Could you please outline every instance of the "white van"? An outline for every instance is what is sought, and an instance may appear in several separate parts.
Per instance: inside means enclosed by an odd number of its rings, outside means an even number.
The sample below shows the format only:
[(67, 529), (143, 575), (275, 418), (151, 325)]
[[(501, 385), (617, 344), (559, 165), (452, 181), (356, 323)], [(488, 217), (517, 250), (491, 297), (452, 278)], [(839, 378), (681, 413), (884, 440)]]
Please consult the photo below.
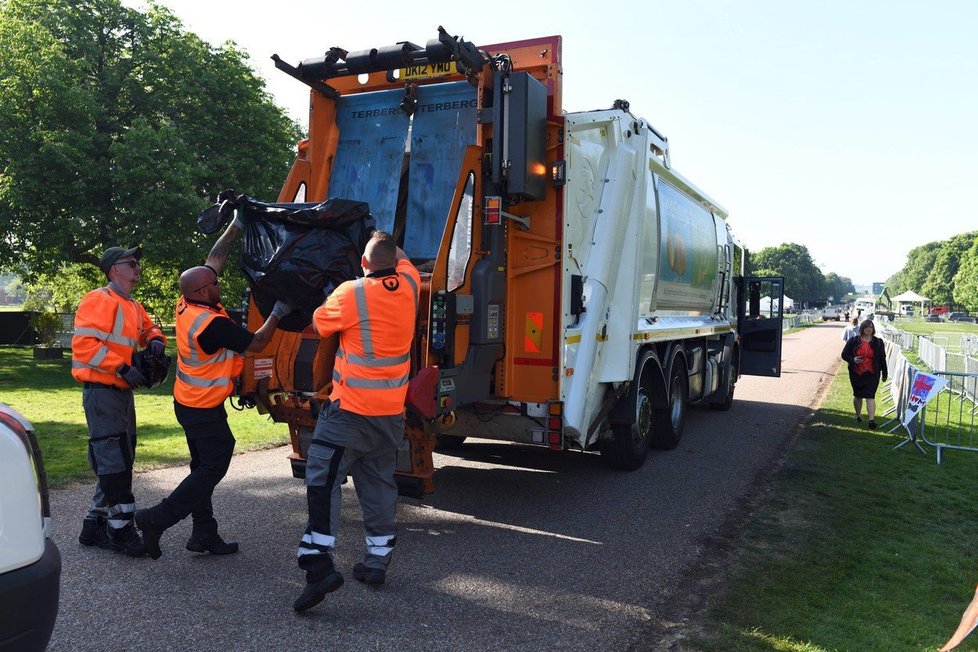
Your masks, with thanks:
[(58, 612), (61, 566), (60, 553), (50, 537), (51, 522), (46, 479), (39, 449), (32, 425), (20, 414), (5, 404), (0, 403), (0, 476), (4, 485), (0, 495), (0, 608), (0, 650), (44, 650), (50, 638)]
[(863, 297), (858, 299), (854, 302), (853, 309), (853, 314), (859, 314), (861, 310), (863, 314), (874, 311), (875, 303), (875, 297)]

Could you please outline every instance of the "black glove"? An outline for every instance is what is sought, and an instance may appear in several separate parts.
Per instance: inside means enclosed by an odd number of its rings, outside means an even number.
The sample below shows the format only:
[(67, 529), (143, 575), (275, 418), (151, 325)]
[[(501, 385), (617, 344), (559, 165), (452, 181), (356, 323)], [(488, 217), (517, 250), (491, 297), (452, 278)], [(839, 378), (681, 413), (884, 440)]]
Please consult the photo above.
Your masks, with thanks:
[(130, 388), (134, 389), (147, 386), (147, 380), (141, 371), (137, 368), (124, 363), (118, 370), (118, 375), (126, 381)]
[(162, 339), (157, 338), (152, 340), (149, 344), (148, 348), (153, 356), (158, 358), (162, 358), (165, 354), (165, 345)]

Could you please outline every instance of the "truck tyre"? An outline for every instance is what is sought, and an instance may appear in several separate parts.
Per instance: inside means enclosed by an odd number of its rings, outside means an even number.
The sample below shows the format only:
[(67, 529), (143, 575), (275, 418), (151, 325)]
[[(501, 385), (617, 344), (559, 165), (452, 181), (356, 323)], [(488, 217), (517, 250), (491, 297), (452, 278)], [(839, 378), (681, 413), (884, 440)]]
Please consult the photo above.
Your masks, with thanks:
[(686, 417), (688, 393), (688, 380), (685, 361), (681, 356), (677, 354), (671, 366), (666, 388), (667, 396), (667, 404), (665, 408), (656, 409), (653, 413), (652, 431), (649, 443), (654, 448), (664, 450), (671, 450), (677, 446), (682, 436)]
[(738, 370), (736, 362), (731, 362), (730, 368), (727, 377), (726, 390), (721, 396), (719, 400), (709, 402), (709, 407), (714, 410), (723, 411), (729, 410), (732, 406), (734, 397), (735, 387)]
[[(652, 425), (653, 408), (651, 395), (652, 387), (650, 380), (651, 373), (659, 373), (658, 362), (654, 354), (647, 352), (641, 356), (636, 369), (635, 392), (630, 391), (622, 400), (628, 401), (629, 415), (634, 419), (627, 422), (611, 424), (612, 438), (602, 441), (600, 449), (602, 456), (612, 468), (631, 471), (640, 468), (647, 458)], [(646, 370), (646, 365), (654, 366)]]

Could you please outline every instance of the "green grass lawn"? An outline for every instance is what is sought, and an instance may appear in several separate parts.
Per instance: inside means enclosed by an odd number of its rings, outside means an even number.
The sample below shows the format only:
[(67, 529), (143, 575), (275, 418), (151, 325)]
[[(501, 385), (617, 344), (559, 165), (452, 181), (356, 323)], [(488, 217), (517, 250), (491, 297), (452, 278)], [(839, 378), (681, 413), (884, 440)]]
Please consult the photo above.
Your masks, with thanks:
[[(0, 347), (0, 401), (11, 405), (32, 422), (38, 437), (49, 481), (54, 487), (74, 480), (95, 479), (87, 463), (87, 427), (81, 403), (81, 385), (70, 376), (70, 353), (66, 351), (64, 360), (34, 361), (31, 347)], [(174, 415), (172, 399), (173, 368), (166, 383), (154, 389), (136, 391), (135, 398), (137, 421), (137, 447), (135, 467), (139, 471), (187, 463), (189, 459), (185, 436)], [(253, 450), (288, 443), (287, 425), (275, 423), (255, 410), (235, 411), (225, 405), (229, 413), (229, 423), (237, 441), (236, 452)], [(283, 458), (283, 474), (291, 473), (288, 462)], [(174, 356), (172, 339), (167, 351)]]
[(960, 344), (960, 336), (965, 333), (978, 334), (978, 324), (951, 322), (936, 323), (919, 320), (898, 320), (893, 324), (896, 328), (919, 335), (929, 336), (936, 344), (949, 347), (949, 352), (955, 352)]
[[(776, 478), (768, 502), (753, 519), (737, 543), (721, 593), (710, 599), (704, 624), (683, 646), (704, 650), (936, 650), (949, 638), (975, 591), (978, 575), (978, 495), (973, 489), (978, 472), (978, 454), (950, 451), (938, 467), (932, 448), (927, 456), (913, 450), (893, 450), (900, 437), (856, 426), (852, 418), (851, 391), (842, 366), (822, 406), (798, 438)], [(978, 634), (973, 634), (958, 650), (978, 650)]]

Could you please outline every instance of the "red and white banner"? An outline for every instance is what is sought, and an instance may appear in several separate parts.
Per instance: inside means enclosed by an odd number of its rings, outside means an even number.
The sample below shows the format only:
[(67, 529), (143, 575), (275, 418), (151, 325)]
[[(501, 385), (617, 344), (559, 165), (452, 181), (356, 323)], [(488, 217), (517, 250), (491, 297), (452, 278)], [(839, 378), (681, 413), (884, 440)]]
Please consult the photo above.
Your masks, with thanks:
[(909, 389), (906, 407), (903, 418), (903, 425), (908, 426), (913, 419), (918, 415), (920, 411), (947, 383), (947, 378), (935, 376), (916, 370)]

